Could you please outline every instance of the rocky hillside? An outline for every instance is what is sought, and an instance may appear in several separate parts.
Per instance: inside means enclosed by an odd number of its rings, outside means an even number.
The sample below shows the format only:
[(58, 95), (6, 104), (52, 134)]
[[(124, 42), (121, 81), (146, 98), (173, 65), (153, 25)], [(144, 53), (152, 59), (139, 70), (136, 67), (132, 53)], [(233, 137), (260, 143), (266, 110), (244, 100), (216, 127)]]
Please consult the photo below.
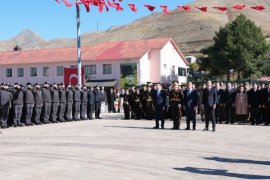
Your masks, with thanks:
[[(93, 45), (99, 43), (110, 41), (128, 40), (135, 39), (143, 39), (159, 37), (173, 37), (180, 48), (185, 54), (192, 54), (197, 52), (202, 48), (212, 44), (212, 39), (215, 33), (220, 27), (233, 20), (241, 13), (246, 15), (250, 19), (256, 23), (256, 25), (260, 26), (265, 34), (270, 36), (270, 0), (202, 0), (198, 0), (193, 3), (189, 4), (193, 9), (190, 11), (185, 11), (173, 10), (169, 16), (165, 16), (164, 13), (155, 13), (137, 20), (124, 26), (110, 28), (108, 31), (101, 32), (97, 35), (96, 33), (88, 33), (83, 35), (82, 40), (82, 45)], [(10, 40), (0, 42), (0, 50), (12, 50), (17, 40), (20, 46), (24, 49), (48, 48), (61, 47), (72, 47), (76, 46), (76, 39), (56, 39), (48, 41), (45, 40), (29, 30), (26, 30)], [(238, 10), (230, 8), (227, 12), (223, 12), (210, 8), (207, 13), (194, 8), (196, 6), (206, 6), (210, 7), (215, 6), (223, 6), (230, 7), (236, 4), (244, 4), (248, 7), (243, 10)], [(251, 9), (250, 6), (255, 6), (258, 5), (263, 5), (267, 8), (262, 12)]]

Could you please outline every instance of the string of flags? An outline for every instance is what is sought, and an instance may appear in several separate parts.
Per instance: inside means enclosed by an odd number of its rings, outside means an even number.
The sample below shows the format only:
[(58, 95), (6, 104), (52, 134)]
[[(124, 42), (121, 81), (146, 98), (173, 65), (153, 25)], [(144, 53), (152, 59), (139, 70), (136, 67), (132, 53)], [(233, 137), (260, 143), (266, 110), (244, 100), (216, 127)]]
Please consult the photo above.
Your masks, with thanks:
[[(109, 7), (116, 9), (118, 11), (123, 11), (124, 9), (125, 8), (121, 7), (121, 2), (124, 0), (112, 0), (112, 2), (109, 0), (78, 0), (74, 3), (77, 5), (82, 4), (84, 5), (87, 12), (90, 12), (90, 6), (94, 6), (98, 7), (100, 13), (103, 12), (104, 6), (107, 12), (108, 10), (109, 12)], [(208, 12), (208, 7), (204, 6), (199, 6), (201, 7), (196, 6), (192, 7), (188, 5), (184, 6), (177, 6), (177, 8), (181, 11), (189, 11), (193, 9), (191, 8), (195, 8), (200, 10), (204, 12)], [(241, 10), (242, 10), (248, 7), (243, 4), (237, 4), (229, 8), (231, 8)], [(224, 12), (228, 10), (228, 7), (222, 6), (214, 6), (211, 8)], [(167, 5), (161, 5), (158, 7), (160, 7), (165, 14), (165, 15), (169, 15), (169, 10)], [(255, 10), (262, 11), (266, 9), (264, 6), (260, 5), (256, 6), (252, 6), (248, 8), (250, 8)], [(70, 7), (73, 5), (68, 0), (55, 0), (56, 2), (61, 3), (61, 1), (68, 7)], [(149, 4), (145, 4), (144, 7), (148, 9), (149, 11), (153, 12), (156, 8), (157, 7)], [(131, 11), (136, 12), (138, 11), (136, 4), (128, 4), (129, 7)]]

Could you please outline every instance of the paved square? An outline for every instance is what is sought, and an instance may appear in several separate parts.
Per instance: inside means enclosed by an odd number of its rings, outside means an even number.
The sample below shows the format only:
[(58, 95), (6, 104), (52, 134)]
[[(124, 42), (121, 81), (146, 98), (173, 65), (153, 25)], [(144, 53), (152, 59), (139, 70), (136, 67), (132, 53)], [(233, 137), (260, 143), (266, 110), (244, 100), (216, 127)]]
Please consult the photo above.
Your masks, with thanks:
[[(18, 128), (12, 128), (1, 130), (0, 139), (0, 179), (25, 179), (29, 180), (70, 179), (87, 180), (91, 179), (118, 180), (155, 180), (160, 179), (164, 180), (173, 179), (262, 179), (270, 179), (270, 127), (244, 125), (217, 125), (217, 132), (203, 132), (204, 123), (198, 123), (197, 131), (170, 130), (172, 122), (166, 121), (164, 130), (153, 130), (154, 121), (119, 120), (116, 114), (104, 116), (102, 120), (83, 121)], [(183, 121), (180, 128), (185, 128)]]

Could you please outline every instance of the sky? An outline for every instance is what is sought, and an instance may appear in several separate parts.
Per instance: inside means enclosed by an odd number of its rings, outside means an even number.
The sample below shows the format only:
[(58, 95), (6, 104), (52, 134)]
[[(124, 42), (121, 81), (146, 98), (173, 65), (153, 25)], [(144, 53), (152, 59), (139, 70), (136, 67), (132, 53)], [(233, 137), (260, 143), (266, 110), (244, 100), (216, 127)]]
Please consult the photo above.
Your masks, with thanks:
[[(64, 3), (59, 4), (53, 0), (1, 0), (0, 11), (0, 41), (10, 39), (18, 34), (25, 29), (29, 29), (36, 33), (43, 38), (47, 40), (58, 38), (72, 38), (76, 37), (76, 8), (74, 4), (75, 0), (68, 0), (74, 5), (71, 7), (66, 7)], [(125, 11), (118, 12), (111, 8), (107, 13), (104, 8), (103, 13), (99, 13), (97, 7), (91, 7), (91, 10), (88, 14), (83, 6), (81, 6), (81, 33), (92, 32), (97, 32), (97, 21), (98, 23), (99, 31), (106, 30), (113, 26), (119, 26), (127, 24), (144, 16), (153, 14), (142, 5), (146, 4), (150, 4), (157, 7), (153, 12), (158, 12), (162, 11), (159, 5), (167, 5), (170, 10), (175, 9), (177, 5), (182, 5), (192, 1), (193, 0), (123, 0), (121, 4)], [(136, 4), (138, 11), (137, 13), (132, 12), (128, 6), (128, 3)]]

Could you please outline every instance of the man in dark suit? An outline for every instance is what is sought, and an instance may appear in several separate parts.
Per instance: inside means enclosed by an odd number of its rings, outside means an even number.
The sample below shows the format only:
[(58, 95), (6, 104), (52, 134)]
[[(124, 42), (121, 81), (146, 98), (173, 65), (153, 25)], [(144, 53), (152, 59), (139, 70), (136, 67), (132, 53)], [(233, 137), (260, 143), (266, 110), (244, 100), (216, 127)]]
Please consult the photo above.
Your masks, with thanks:
[(212, 83), (209, 79), (207, 82), (207, 87), (203, 92), (203, 105), (205, 109), (205, 127), (204, 131), (208, 131), (210, 118), (212, 121), (213, 132), (214, 131), (216, 131), (216, 125), (215, 112), (217, 101), (217, 93), (216, 89), (212, 86)]
[(161, 120), (161, 128), (164, 129), (164, 125), (165, 121), (164, 119), (165, 115), (166, 103), (166, 95), (165, 91), (162, 90), (162, 86), (161, 83), (157, 83), (157, 89), (153, 94), (153, 102), (155, 115), (156, 125), (156, 126), (152, 128), (157, 129), (159, 128), (159, 120)]
[(89, 120), (93, 119), (93, 115), (95, 107), (95, 95), (93, 91), (93, 87), (90, 87), (90, 88), (87, 95), (88, 102), (87, 103), (87, 109), (88, 119), (91, 119)]
[(257, 84), (253, 84), (253, 88), (248, 91), (248, 105), (250, 109), (250, 120), (252, 125), (255, 125), (255, 122), (258, 126), (259, 122), (259, 118), (260, 120), (259, 114), (259, 110), (261, 107), (260, 101), (261, 101), (260, 99), (261, 93), (258, 89), (258, 88)]
[(184, 91), (184, 95), (183, 106), (186, 113), (186, 120), (187, 126), (185, 130), (190, 130), (190, 121), (192, 121), (193, 125), (193, 130), (196, 130), (196, 110), (198, 105), (199, 99), (199, 98), (198, 94), (196, 90), (191, 87), (193, 86), (192, 82), (189, 82), (186, 90)]

